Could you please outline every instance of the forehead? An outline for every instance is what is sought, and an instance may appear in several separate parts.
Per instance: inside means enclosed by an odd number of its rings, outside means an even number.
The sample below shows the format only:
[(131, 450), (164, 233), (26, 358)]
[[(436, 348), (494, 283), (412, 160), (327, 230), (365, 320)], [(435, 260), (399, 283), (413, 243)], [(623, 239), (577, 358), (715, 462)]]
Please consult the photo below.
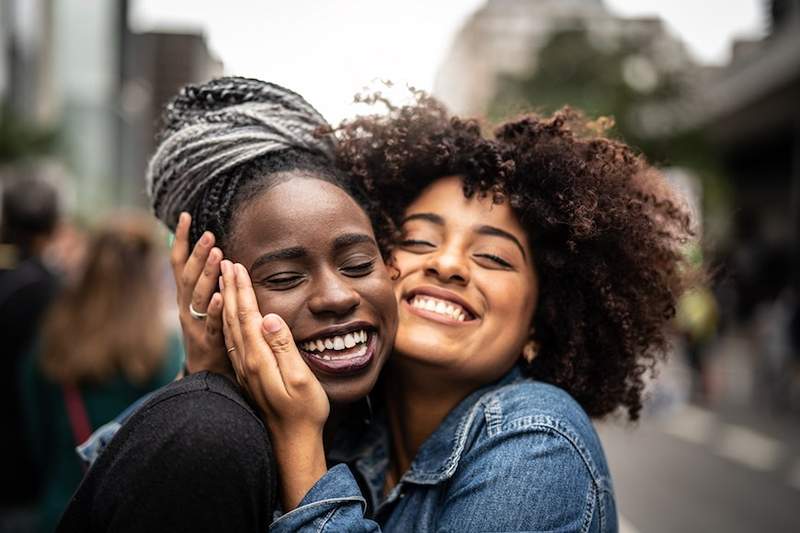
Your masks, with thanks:
[(457, 226), (472, 227), (476, 225), (489, 225), (500, 228), (513, 234), (523, 243), (527, 241), (525, 232), (516, 215), (506, 201), (500, 204), (494, 204), (491, 197), (481, 197), (475, 194), (470, 198), (464, 197), (462, 180), (457, 176), (447, 176), (435, 181), (422, 191), (420, 195), (407, 208), (406, 215), (417, 213), (434, 213), (444, 218), (448, 226)]
[(235, 253), (247, 255), (247, 252), (266, 247), (295, 246), (304, 246), (310, 249), (325, 249), (336, 236), (346, 232), (357, 232), (373, 235), (369, 219), (361, 207), (344, 191), (334, 184), (312, 177), (299, 176), (290, 178), (247, 200), (235, 216), (232, 243)]

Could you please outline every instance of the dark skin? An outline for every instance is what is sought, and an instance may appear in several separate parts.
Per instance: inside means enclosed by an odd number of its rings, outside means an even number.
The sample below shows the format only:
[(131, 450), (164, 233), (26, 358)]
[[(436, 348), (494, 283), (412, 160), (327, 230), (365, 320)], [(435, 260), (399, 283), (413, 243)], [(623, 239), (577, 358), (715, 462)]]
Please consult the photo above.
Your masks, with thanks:
[(362, 371), (349, 375), (315, 374), (332, 404), (350, 404), (365, 397), (372, 389), (390, 352), (397, 323), (396, 305), (388, 272), (384, 264), (368, 217), (349, 195), (336, 185), (300, 173), (247, 202), (233, 221), (230, 243), (226, 247), (227, 258), (245, 266), (250, 274), (261, 314), (274, 313), (285, 319), (296, 342), (317, 337), (320, 330), (362, 320), (376, 329), (378, 337), (374, 360)]
[[(177, 228), (172, 260), (178, 287), (178, 297), (187, 344), (189, 365), (234, 375), (225, 358), (220, 330), (224, 327), (228, 354), (241, 384), (246, 386), (269, 426), (282, 483), (281, 492), (284, 509), (292, 509), (326, 468), (323, 439), (346, 413), (346, 405), (364, 398), (373, 387), (393, 345), (397, 322), (397, 307), (389, 274), (382, 260), (369, 218), (350, 196), (338, 187), (304, 171), (270, 177), (278, 183), (241, 203), (232, 221), (229, 239), (224, 246), (227, 259), (222, 260), (222, 250), (214, 247), (214, 236), (207, 232), (188, 255), (188, 228), (191, 219), (184, 212)], [(316, 337), (320, 331), (356, 322), (367, 325), (375, 338), (374, 354), (368, 365), (354, 372), (335, 375), (312, 372), (295, 342)], [(196, 311), (209, 313), (204, 321), (190, 317), (188, 311), (190, 301)], [(219, 271), (222, 294), (213, 293)], [(250, 379), (266, 385), (251, 386)], [(331, 414), (331, 404), (337, 407)]]

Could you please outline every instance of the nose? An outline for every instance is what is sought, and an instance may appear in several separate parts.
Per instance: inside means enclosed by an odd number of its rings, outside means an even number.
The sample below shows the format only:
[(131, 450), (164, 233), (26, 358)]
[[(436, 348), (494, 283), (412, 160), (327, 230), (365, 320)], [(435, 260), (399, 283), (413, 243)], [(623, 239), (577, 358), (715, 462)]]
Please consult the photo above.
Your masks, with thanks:
[(347, 283), (347, 279), (336, 273), (330, 272), (319, 278), (315, 285), (313, 293), (308, 300), (308, 307), (313, 314), (322, 315), (344, 316), (350, 313), (360, 305), (361, 299), (360, 295), (351, 285)]
[(454, 283), (460, 285), (468, 285), (470, 278), (470, 274), (466, 258), (461, 251), (452, 246), (445, 248), (441, 248), (435, 253), (431, 253), (425, 266), (425, 274), (436, 278), (443, 283)]

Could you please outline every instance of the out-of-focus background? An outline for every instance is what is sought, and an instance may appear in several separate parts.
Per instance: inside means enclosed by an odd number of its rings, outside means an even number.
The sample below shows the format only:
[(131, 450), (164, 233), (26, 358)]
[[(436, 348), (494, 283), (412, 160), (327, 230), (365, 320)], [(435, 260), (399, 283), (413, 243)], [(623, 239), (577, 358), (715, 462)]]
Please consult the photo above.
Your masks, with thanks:
[[(316, 1), (0, 0), (0, 189), (3, 195), (0, 255), (0, 317), (2, 420), (8, 424), (2, 446), (4, 480), (0, 504), (0, 531), (48, 530), (80, 476), (78, 467), (48, 468), (41, 482), (32, 477), (38, 465), (69, 462), (71, 443), (94, 425), (80, 413), (100, 407), (112, 417), (140, 393), (160, 385), (179, 364), (170, 274), (164, 260), (165, 236), (134, 211), (146, 208), (143, 176), (162, 104), (182, 85), (229, 73), (279, 82), (303, 94), (333, 123), (359, 112), (352, 95), (381, 79), (430, 91), (457, 114), (484, 116), (489, 124), (523, 111), (550, 112), (568, 103), (594, 116), (614, 116), (617, 134), (655, 161), (690, 200), (702, 238), (685, 252), (711, 269), (710, 281), (682, 299), (674, 327), (675, 350), (650, 387), (647, 412), (635, 427), (612, 419), (599, 424), (614, 478), (622, 529), (627, 532), (800, 531), (800, 66), (800, 0), (708, 0), (704, 1), (606, 0)], [(158, 322), (135, 324), (153, 333), (150, 367), (116, 374), (95, 369), (127, 367), (124, 353), (113, 361), (70, 353), (71, 339), (97, 336), (94, 345), (113, 346), (126, 330), (97, 332), (98, 317), (120, 312), (119, 300), (148, 302)], [(117, 283), (107, 247), (109, 239), (128, 256)], [(78, 376), (104, 382), (101, 392), (77, 392), (66, 384)], [(151, 295), (128, 289), (132, 261), (137, 261)]]

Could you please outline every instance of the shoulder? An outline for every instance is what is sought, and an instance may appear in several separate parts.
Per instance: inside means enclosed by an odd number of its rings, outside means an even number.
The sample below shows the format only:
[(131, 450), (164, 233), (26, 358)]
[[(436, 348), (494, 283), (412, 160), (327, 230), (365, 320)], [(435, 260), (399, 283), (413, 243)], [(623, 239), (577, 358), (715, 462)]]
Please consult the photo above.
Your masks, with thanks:
[(200, 373), (170, 384), (157, 391), (122, 427), (90, 470), (73, 498), (67, 515), (71, 523), (82, 523), (87, 520), (98, 525), (98, 530), (116, 530), (113, 524), (136, 523), (160, 516), (164, 524), (174, 524), (180, 529), (186, 529), (189, 522), (206, 530), (255, 530), (249, 525), (268, 523), (276, 493), (276, 472), (266, 429), (233, 383), (221, 376)]
[(120, 441), (160, 441), (161, 445), (186, 446), (181, 457), (190, 457), (195, 454), (203, 454), (218, 449), (229, 455), (233, 452), (250, 450), (257, 451), (268, 445), (267, 431), (258, 416), (235, 385), (226, 378), (215, 374), (202, 372), (171, 383), (157, 391), (131, 418), (122, 428)]
[(472, 443), (495, 444), (499, 446), (509, 441), (508, 437), (513, 436), (515, 444), (528, 443), (531, 447), (564, 448), (573, 461), (583, 464), (594, 481), (603, 484), (609, 475), (601, 443), (590, 418), (577, 402), (564, 390), (549, 384), (523, 378), (511, 383), (491, 389), (481, 396), (473, 408), (470, 432)]

